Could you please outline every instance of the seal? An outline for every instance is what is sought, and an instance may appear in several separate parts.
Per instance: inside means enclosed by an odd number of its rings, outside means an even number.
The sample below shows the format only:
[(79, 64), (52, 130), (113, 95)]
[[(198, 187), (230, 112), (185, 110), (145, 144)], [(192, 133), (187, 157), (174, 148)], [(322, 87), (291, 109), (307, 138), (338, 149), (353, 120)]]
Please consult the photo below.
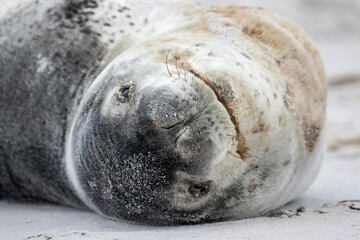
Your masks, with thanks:
[(314, 180), (324, 154), (325, 146), (326, 81), (323, 66), (318, 52), (309, 38), (300, 27), (262, 8), (246, 7), (202, 7), (186, 3), (154, 9), (145, 3), (130, 3), (115, 1), (85, 1), (39, 1), (1, 20), (0, 103), (0, 198), (33, 201), (42, 201), (91, 209), (109, 218), (156, 225), (191, 224), (259, 216), (280, 207), (300, 195)]

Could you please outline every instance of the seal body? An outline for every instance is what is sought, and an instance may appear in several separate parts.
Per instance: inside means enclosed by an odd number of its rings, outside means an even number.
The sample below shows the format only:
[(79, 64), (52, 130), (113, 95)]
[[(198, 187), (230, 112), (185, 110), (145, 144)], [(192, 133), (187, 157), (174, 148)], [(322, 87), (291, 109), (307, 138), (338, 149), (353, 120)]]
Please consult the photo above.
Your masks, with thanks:
[[(84, 206), (72, 192), (62, 163), (67, 127), (84, 91), (102, 68), (109, 49), (113, 43), (115, 38), (120, 42), (125, 42), (132, 37), (132, 33), (142, 28), (146, 18), (130, 19), (135, 12), (142, 10), (146, 6), (133, 9), (133, 5), (119, 1), (112, 2), (82, 1), (28, 1), (2, 1), (4, 11), (7, 5), (11, 5), (7, 15), (3, 14), (0, 19), (0, 124), (0, 197), (15, 199), (33, 201), (43, 200), (61, 204)], [(118, 24), (116, 31), (111, 29), (111, 24)]]
[[(185, 4), (153, 11), (147, 6), (114, 5), (95, 1), (77, 1), (44, 3), (36, 15), (42, 20), (48, 19), (46, 26), (29, 19), (34, 17), (35, 7), (25, 10), (1, 23), (1, 55), (0, 136), (0, 198), (38, 200), (89, 208), (108, 217), (152, 224), (180, 224), (206, 222), (259, 216), (277, 208), (301, 194), (312, 182), (318, 170), (324, 151), (324, 127), (326, 107), (326, 82), (323, 68), (318, 52), (304, 32), (296, 25), (260, 8), (238, 7), (214, 7), (206, 8)], [(130, 14), (119, 20), (121, 13), (134, 10), (143, 13), (140, 18)]]

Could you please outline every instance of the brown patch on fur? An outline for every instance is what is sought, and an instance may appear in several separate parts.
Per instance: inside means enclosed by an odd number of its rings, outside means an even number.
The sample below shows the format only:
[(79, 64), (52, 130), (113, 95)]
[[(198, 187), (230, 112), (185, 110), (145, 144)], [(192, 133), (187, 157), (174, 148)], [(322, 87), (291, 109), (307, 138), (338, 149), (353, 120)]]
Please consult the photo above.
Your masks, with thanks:
[(245, 26), (242, 31), (243, 31), (243, 33), (251, 37), (255, 37), (259, 39), (263, 38), (261, 36), (263, 32), (263, 29), (261, 25), (259, 24), (257, 24), (252, 28)]
[(318, 126), (313, 124), (308, 124), (308, 122), (304, 120), (303, 123), (303, 130), (305, 142), (305, 145), (308, 151), (311, 152), (315, 149), (316, 144), (317, 144), (321, 129), (322, 128)]

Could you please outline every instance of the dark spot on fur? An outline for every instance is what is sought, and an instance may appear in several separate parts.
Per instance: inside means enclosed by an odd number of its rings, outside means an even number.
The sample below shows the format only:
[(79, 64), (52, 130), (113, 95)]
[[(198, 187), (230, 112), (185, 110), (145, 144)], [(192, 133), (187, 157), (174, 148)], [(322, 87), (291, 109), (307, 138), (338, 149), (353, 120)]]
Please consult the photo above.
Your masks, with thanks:
[(130, 19), (131, 17), (131, 15), (126, 15), (126, 17)]
[(120, 8), (119, 7), (118, 12), (130, 11), (128, 10), (131, 10), (127, 7), (125, 6)]
[(107, 23), (104, 23), (103, 26), (111, 27), (111, 24)]
[(277, 98), (277, 94), (275, 93), (273, 95), (275, 100)]
[(254, 134), (261, 132), (265, 130), (265, 124), (263, 123), (262, 123), (258, 124), (258, 126), (251, 132)]
[(283, 166), (285, 166), (289, 165), (290, 161), (291, 160), (286, 160), (283, 164)]
[(134, 26), (134, 23), (133, 22), (129, 22), (130, 27), (131, 26)]
[(283, 101), (287, 109), (288, 107), (289, 109), (289, 105), (287, 100), (284, 95)]
[[(81, 29), (80, 32), (86, 34), (87, 35), (93, 33), (89, 28), (83, 28), (85, 29)], [(63, 37), (60, 33), (57, 34), (59, 38), (60, 39), (64, 38)]]
[(281, 64), (280, 60), (277, 60), (275, 61), (278, 66), (282, 65)]
[(94, 0), (81, 0), (79, 1), (68, 1), (64, 9), (64, 12), (65, 18), (69, 20), (71, 25), (75, 24), (80, 26), (84, 26), (84, 25), (88, 20), (88, 15), (92, 15), (95, 13), (92, 11), (87, 11), (87, 9), (92, 8), (97, 8), (98, 6), (97, 2)]
[(241, 53), (242, 55), (248, 59), (251, 60), (251, 58), (246, 54), (242, 52)]

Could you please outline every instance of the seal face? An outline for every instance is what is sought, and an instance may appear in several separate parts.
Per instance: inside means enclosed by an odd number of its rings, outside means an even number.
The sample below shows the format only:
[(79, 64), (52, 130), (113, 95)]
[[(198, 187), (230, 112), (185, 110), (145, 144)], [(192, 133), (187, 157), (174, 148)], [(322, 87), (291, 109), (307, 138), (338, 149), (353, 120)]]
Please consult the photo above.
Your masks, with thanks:
[[(82, 41), (70, 48), (85, 52), (89, 49), (97, 50), (74, 62), (72, 53), (59, 63), (60, 67), (54, 72), (53, 58), (40, 58), (36, 67), (39, 83), (33, 85), (25, 78), (27, 92), (36, 95), (39, 89), (57, 89), (44, 97), (39, 106), (35, 102), (27, 103), (26, 109), (34, 109), (24, 116), (26, 121), (16, 121), (18, 129), (25, 128), (27, 122), (42, 134), (21, 133), (11, 141), (14, 132), (7, 130), (13, 123), (6, 117), (1, 116), (0, 129), (5, 137), (0, 140), (0, 167), (1, 172), (0, 195), (21, 199), (28, 198), (78, 206), (85, 206), (107, 217), (157, 225), (189, 224), (259, 216), (283, 205), (303, 192), (314, 179), (324, 152), (324, 125), (326, 102), (326, 83), (323, 68), (318, 53), (306, 35), (295, 25), (263, 9), (242, 7), (222, 7), (204, 8), (186, 5), (178, 8), (165, 8), (169, 16), (164, 20), (161, 14), (150, 14), (147, 9), (146, 21), (125, 17), (133, 24), (128, 24), (127, 35), (106, 17), (113, 8), (112, 4), (94, 1), (70, 1), (63, 5), (59, 4), (56, 13), (65, 13), (64, 27), (67, 23), (75, 24), (60, 43), (79, 31)], [(6, 102), (23, 99), (17, 94), (0, 94), (0, 106), (12, 116), (24, 109), (16, 107), (6, 108)], [(136, 6), (125, 5), (116, 7), (118, 13), (141, 12)], [(7, 77), (0, 91), (18, 92)], [(58, 109), (55, 104), (70, 90), (71, 94)], [(90, 9), (96, 9), (90, 18), (78, 18), (78, 14), (84, 15)], [(36, 151), (28, 151), (30, 158), (18, 154), (36, 145)], [(39, 126), (41, 118), (52, 125), (54, 129)], [(148, 24), (140, 29), (130, 30), (141, 22)], [(44, 187), (51, 176), (57, 176), (57, 180)], [(14, 75), (19, 68), (13, 67), (8, 75)], [(15, 163), (22, 167), (21, 173), (16, 171)], [(58, 54), (50, 52), (49, 56), (59, 59)], [(32, 76), (31, 67), (23, 73)], [(40, 179), (27, 185), (27, 180)], [(44, 116), (33, 118), (40, 111)], [(21, 84), (23, 76), (14, 82)], [(16, 190), (20, 182), (22, 191)], [(56, 166), (50, 171), (48, 165)], [(53, 107), (46, 107), (47, 101)], [(25, 168), (27, 162), (32, 168)], [(5, 68), (0, 65), (1, 73)]]
[[(151, 223), (166, 224), (187, 221), (192, 215), (195, 220), (205, 209), (190, 208), (199, 200), (203, 201), (213, 188), (214, 182), (207, 177), (212, 161), (223, 157), (230, 149), (232, 138), (226, 135), (233, 135), (235, 130), (227, 113), (212, 91), (199, 79), (187, 72), (172, 76), (159, 64), (153, 64), (145, 59), (123, 61), (112, 62), (95, 81), (93, 86), (85, 96), (75, 120), (68, 145), (68, 169), (78, 184), (76, 189), (83, 194), (83, 200), (91, 206), (107, 216)], [(173, 201), (180, 201), (191, 210), (187, 215), (172, 206)], [(181, 191), (185, 199), (178, 199)]]

